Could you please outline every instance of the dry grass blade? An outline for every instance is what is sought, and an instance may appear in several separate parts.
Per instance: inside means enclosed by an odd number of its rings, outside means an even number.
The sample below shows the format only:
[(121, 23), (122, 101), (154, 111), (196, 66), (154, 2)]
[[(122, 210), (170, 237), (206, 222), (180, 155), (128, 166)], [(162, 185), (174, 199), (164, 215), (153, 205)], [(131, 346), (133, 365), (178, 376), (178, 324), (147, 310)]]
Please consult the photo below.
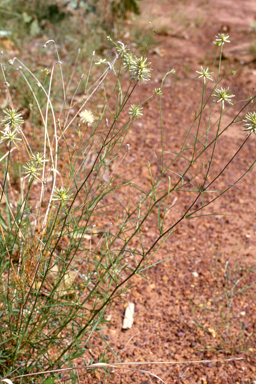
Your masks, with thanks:
[[(193, 364), (208, 363), (223, 362), (227, 362), (234, 361), (243, 360), (243, 357), (233, 357), (235, 358), (223, 359), (204, 360), (182, 361), (176, 361), (154, 362), (125, 362), (109, 364), (105, 363), (96, 363), (89, 365), (91, 366), (79, 367), (65, 368), (34, 373), (16, 376), (11, 379), (14, 380), (19, 378), (35, 376), (45, 374), (55, 373), (81, 369), (87, 369), (89, 370), (97, 368), (123, 368), (126, 366), (133, 365), (131, 366), (140, 365), (163, 365)], [(154, 376), (158, 378), (156, 375), (152, 374)], [(159, 378), (163, 383), (164, 381)], [(150, 374), (150, 372), (144, 371)], [(3, 379), (4, 381), (9, 379)]]

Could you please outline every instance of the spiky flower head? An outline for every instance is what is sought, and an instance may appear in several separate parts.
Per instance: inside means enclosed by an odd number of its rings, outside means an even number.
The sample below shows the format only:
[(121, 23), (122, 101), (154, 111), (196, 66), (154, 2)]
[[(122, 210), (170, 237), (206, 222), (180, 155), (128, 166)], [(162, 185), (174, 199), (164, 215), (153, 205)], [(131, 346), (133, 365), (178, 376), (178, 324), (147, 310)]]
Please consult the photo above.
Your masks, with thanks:
[(216, 92), (213, 96), (218, 98), (219, 99), (215, 101), (217, 102), (221, 102), (222, 104), (223, 109), (224, 107), (224, 103), (225, 101), (229, 103), (230, 105), (234, 105), (233, 104), (230, 99), (236, 95), (229, 93), (228, 94), (229, 88), (226, 89), (222, 88), (220, 89), (215, 89), (215, 93)]
[(60, 187), (62, 188), (55, 188), (52, 201), (57, 201), (61, 203), (62, 206), (67, 204), (68, 201), (72, 200), (71, 197), (72, 197), (72, 193), (69, 193), (69, 189), (64, 187)]
[(85, 109), (85, 110), (80, 113), (80, 118), (82, 123), (86, 124), (87, 126), (92, 124), (94, 121), (94, 117), (92, 112), (88, 110)]
[(130, 71), (131, 65), (135, 63), (136, 59), (136, 57), (131, 53), (129, 53), (129, 49), (120, 41), (119, 41), (116, 43), (114, 42), (115, 45), (119, 56), (123, 58), (123, 64), (125, 69)]
[(149, 81), (151, 76), (150, 72), (152, 69), (147, 67), (152, 63), (147, 63), (147, 58), (146, 58), (140, 57), (142, 58), (134, 58), (131, 64), (129, 69), (130, 73), (131, 80), (136, 80), (141, 82), (145, 82)]
[(20, 125), (24, 123), (24, 121), (17, 109), (6, 109), (2, 112), (6, 115), (1, 118), (1, 124), (5, 126), (6, 127), (14, 128), (15, 129), (19, 127), (20, 127)]
[(162, 95), (163, 93), (161, 89), (162, 88), (156, 88), (154, 92), (156, 96), (157, 95)]
[(17, 141), (21, 141), (23, 140), (19, 138), (16, 136), (20, 133), (16, 130), (13, 130), (8, 126), (7, 125), (4, 131), (0, 131), (3, 135), (1, 136), (1, 140), (3, 141), (7, 140), (8, 141), (7, 145), (10, 146), (12, 142), (16, 147), (18, 146), (16, 142)]
[(44, 163), (48, 161), (48, 159), (47, 161), (44, 157), (44, 155), (40, 155), (38, 152), (37, 154), (33, 154), (32, 159), (31, 157), (31, 161), (35, 162), (40, 168), (43, 164)]
[(230, 40), (227, 39), (229, 39), (229, 35), (223, 34), (224, 33), (220, 33), (216, 36), (216, 40), (212, 43), (215, 45), (219, 46), (223, 46), (225, 42), (226, 43), (230, 43)]
[(132, 118), (137, 119), (141, 118), (143, 115), (143, 108), (135, 105), (131, 105), (129, 109), (129, 114), (130, 114)]
[(116, 48), (119, 55), (122, 57), (126, 54), (128, 53), (127, 45), (126, 47), (121, 41), (117, 41), (118, 44), (116, 44)]
[(204, 70), (202, 66), (201, 65), (201, 69), (200, 71), (196, 71), (196, 73), (197, 73), (200, 75), (195, 77), (200, 78), (204, 77), (203, 78), (204, 83), (206, 82), (206, 78), (207, 79), (212, 81), (213, 80), (211, 76), (212, 73), (213, 75), (213, 72), (208, 72), (208, 67), (205, 69)]
[(255, 133), (256, 135), (256, 112), (249, 112), (245, 115), (245, 119), (243, 120), (246, 124), (244, 126), (246, 131), (248, 131), (248, 135), (252, 133)]
[(48, 76), (50, 74), (50, 70), (47, 68), (45, 68), (40, 71), (46, 76)]
[(107, 63), (106, 59), (98, 59), (100, 60), (96, 63), (94, 64), (97, 65), (101, 65), (105, 63)]
[(134, 63), (135, 59), (134, 55), (130, 53), (125, 53), (127, 54), (124, 54), (123, 58), (123, 62), (124, 68), (128, 70), (129, 72), (131, 68)]
[(43, 168), (41, 166), (34, 161), (33, 160), (29, 160), (24, 167), (25, 171), (23, 172), (25, 175), (24, 179), (25, 178), (29, 177), (29, 179), (31, 179), (35, 178), (38, 180), (40, 180), (40, 175), (39, 171)]

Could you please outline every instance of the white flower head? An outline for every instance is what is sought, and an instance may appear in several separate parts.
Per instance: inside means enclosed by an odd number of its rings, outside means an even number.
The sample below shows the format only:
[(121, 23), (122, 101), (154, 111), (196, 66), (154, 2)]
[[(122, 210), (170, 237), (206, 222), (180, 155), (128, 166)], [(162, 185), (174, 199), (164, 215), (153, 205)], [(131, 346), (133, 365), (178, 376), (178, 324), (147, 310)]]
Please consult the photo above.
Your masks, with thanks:
[(126, 70), (130, 70), (131, 67), (134, 63), (134, 58), (133, 54), (129, 53), (126, 53), (123, 57), (123, 63), (124, 67)]
[(36, 161), (30, 160), (32, 161), (28, 161), (24, 167), (25, 171), (23, 172), (25, 175), (24, 179), (28, 177), (30, 179), (28, 180), (35, 178), (38, 180), (40, 180), (40, 175), (39, 171), (43, 168), (40, 165), (35, 162)]
[(46, 76), (48, 76), (50, 74), (50, 70), (47, 68), (45, 68), (40, 71)]
[(129, 52), (128, 51), (128, 50), (126, 46), (120, 41), (116, 42), (121, 46), (116, 45), (118, 46), (116, 46), (118, 54), (120, 54), (121, 57)]
[(147, 63), (147, 58), (140, 57), (142, 58), (134, 58), (131, 63), (129, 68), (131, 80), (136, 80), (142, 82), (146, 82), (150, 80), (151, 76), (150, 72), (152, 69), (147, 67), (152, 63)]
[(132, 118), (137, 119), (141, 118), (143, 115), (143, 108), (135, 105), (131, 105), (129, 109), (129, 114), (130, 114)]
[(38, 152), (37, 154), (33, 154), (32, 159), (31, 157), (31, 161), (34, 161), (38, 166), (42, 166), (43, 164), (44, 163), (48, 161), (48, 159), (47, 161), (44, 157), (44, 155), (40, 155)]
[(229, 39), (229, 35), (227, 35), (223, 33), (220, 33), (216, 36), (216, 40), (212, 43), (215, 45), (219, 46), (223, 46), (225, 42), (226, 43), (230, 43), (230, 40), (227, 39)]
[(94, 64), (97, 65), (101, 65), (105, 63), (107, 63), (106, 59), (98, 59), (100, 60), (96, 63)]
[(218, 98), (219, 99), (215, 101), (217, 102), (221, 102), (222, 104), (223, 109), (224, 107), (224, 103), (225, 101), (229, 103), (230, 105), (234, 105), (233, 104), (230, 99), (236, 96), (235, 95), (230, 93), (228, 93), (229, 89), (229, 88), (226, 89), (222, 88), (220, 89), (215, 89), (215, 93), (216, 92), (213, 96)]
[(245, 117), (245, 120), (243, 120), (246, 124), (244, 126), (245, 130), (248, 131), (248, 134), (255, 133), (256, 135), (256, 112), (248, 112)]
[(201, 65), (201, 69), (200, 71), (196, 71), (196, 73), (200, 74), (199, 75), (195, 77), (200, 78), (204, 77), (203, 78), (204, 83), (205, 83), (207, 79), (212, 81), (213, 80), (211, 76), (212, 73), (213, 75), (213, 72), (208, 72), (208, 67), (205, 69), (204, 70), (202, 66)]
[(17, 109), (4, 109), (3, 112), (6, 115), (1, 118), (1, 124), (5, 126), (6, 127), (14, 128), (15, 129), (21, 126), (24, 122), (21, 113), (19, 113)]
[(8, 146), (10, 146), (12, 142), (16, 147), (18, 146), (16, 142), (17, 141), (21, 141), (23, 140), (17, 137), (17, 136), (19, 133), (17, 129), (13, 130), (9, 127), (11, 126), (6, 126), (4, 131), (0, 131), (3, 135), (1, 136), (1, 140), (4, 141), (8, 141)]
[(157, 95), (163, 95), (163, 93), (161, 89), (162, 88), (155, 88), (154, 94)]
[(55, 188), (52, 201), (57, 201), (61, 203), (62, 206), (68, 203), (68, 201), (72, 200), (72, 193), (69, 193), (69, 189), (64, 187), (60, 187), (62, 188)]
[(91, 125), (94, 121), (94, 117), (92, 112), (88, 110), (85, 109), (84, 111), (80, 112), (80, 118), (81, 122), (87, 125), (87, 126)]

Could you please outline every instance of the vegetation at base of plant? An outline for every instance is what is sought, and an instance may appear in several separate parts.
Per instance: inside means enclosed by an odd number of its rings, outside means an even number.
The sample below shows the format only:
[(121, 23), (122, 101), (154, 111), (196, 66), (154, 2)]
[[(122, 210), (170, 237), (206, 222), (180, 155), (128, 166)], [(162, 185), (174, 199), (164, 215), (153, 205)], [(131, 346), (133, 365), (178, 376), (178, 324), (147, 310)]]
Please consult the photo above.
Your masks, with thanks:
[[(239, 251), (235, 251), (228, 259), (225, 254), (221, 255), (218, 248), (215, 254), (214, 264), (211, 269), (211, 280), (214, 287), (210, 290), (208, 286), (200, 292), (200, 298), (194, 297), (191, 301), (191, 307), (193, 315), (193, 321), (199, 333), (201, 341), (200, 351), (223, 352), (227, 354), (234, 355), (253, 351), (251, 347), (252, 343), (253, 334), (248, 332), (247, 317), (248, 315), (247, 310), (251, 303), (255, 301), (255, 268), (249, 266), (235, 254)], [(244, 303), (244, 307), (240, 308), (236, 304), (237, 298), (245, 298), (238, 303)], [(205, 336), (207, 334), (211, 336), (211, 344), (207, 343)], [(206, 299), (203, 302), (202, 298)]]
[(256, 43), (255, 39), (253, 40), (252, 41), (249, 47), (249, 52), (255, 59), (256, 57)]
[[(222, 49), (229, 36), (221, 36), (216, 53), (219, 63), (217, 75), (201, 69), (202, 93), (200, 103), (191, 126), (182, 132), (183, 143), (178, 152), (173, 150), (170, 143), (165, 140), (162, 117), (162, 99), (164, 82), (167, 76), (175, 75), (173, 69), (166, 73), (159, 88), (138, 104), (133, 99), (136, 86), (151, 81), (152, 71), (145, 55), (137, 57), (121, 42), (108, 37), (115, 54), (111, 62), (99, 61), (92, 56), (87, 77), (84, 83), (73, 84), (73, 75), (68, 81), (55, 41), (49, 40), (44, 45), (45, 50), (53, 48), (55, 56), (48, 72), (36, 74), (22, 61), (1, 54), (1, 75), (5, 90), (7, 106), (1, 113), (2, 132), (0, 146), (5, 152), (1, 158), (0, 209), (0, 308), (1, 376), (11, 375), (14, 370), (23, 375), (72, 365), (73, 360), (84, 355), (89, 348), (93, 348), (93, 338), (100, 338), (104, 346), (98, 363), (105, 363), (104, 348), (110, 348), (101, 331), (107, 321), (106, 311), (114, 300), (121, 297), (128, 290), (131, 279), (137, 274), (141, 275), (154, 264), (154, 255), (182, 221), (211, 214), (207, 208), (234, 186), (254, 167), (256, 160), (252, 161), (244, 173), (223, 188), (218, 185), (219, 180), (226, 176), (226, 171), (239, 156), (248, 140), (254, 139), (254, 130), (246, 124), (248, 133), (235, 153), (231, 154), (220, 171), (215, 172), (216, 145), (227, 129), (241, 129), (243, 119), (252, 124), (254, 116), (254, 97), (243, 101), (239, 111), (235, 110), (229, 124), (223, 127), (222, 118), (232, 108), (237, 107), (237, 101), (229, 102), (234, 96), (227, 88), (222, 88), (221, 69)], [(161, 141), (161, 150), (154, 153), (158, 168), (156, 173), (148, 162), (149, 185), (143, 187), (132, 179), (124, 165), (129, 147), (125, 142), (127, 134), (136, 120), (143, 117), (143, 110), (150, 102), (159, 104), (159, 134)], [(17, 84), (18, 78), (32, 98), (33, 114), (23, 116), (12, 89), (12, 82)], [(190, 198), (189, 204), (173, 215), (175, 197), (183, 193)], [(62, 103), (54, 94), (54, 80), (57, 73), (62, 81)], [(155, 232), (155, 239), (149, 244), (146, 230), (149, 225)], [(208, 84), (214, 78), (214, 88), (208, 88)], [(94, 78), (95, 68), (95, 64), (99, 75)], [(10, 67), (17, 69), (9, 74)], [(27, 383), (26, 376), (20, 380)], [(71, 85), (75, 91), (70, 94)]]
[[(98, 363), (91, 363), (84, 367), (80, 367), (74, 366), (70, 368), (65, 368), (57, 369), (49, 371), (45, 371), (24, 375), (13, 376), (11, 380), (7, 378), (3, 378), (0, 382), (4, 382), (8, 384), (13, 384), (12, 380), (17, 379), (21, 379), (25, 377), (30, 378), (42, 375), (49, 375), (48, 379), (44, 380), (44, 384), (51, 384), (56, 382), (54, 381), (59, 379), (58, 374), (65, 373), (69, 373), (69, 379), (71, 382), (75, 381), (79, 381), (84, 375), (78, 375), (79, 370), (87, 370), (87, 372), (93, 372), (100, 369), (104, 370), (109, 377), (111, 376), (108, 370), (111, 369), (133, 369), (125, 366), (130, 366), (134, 367), (138, 365), (157, 365), (159, 364), (166, 365), (189, 364), (187, 363), (194, 364), (224, 362), (229, 362), (234, 361), (243, 360), (243, 357), (232, 357), (234, 358), (224, 359), (202, 360), (190, 361), (186, 362), (180, 361), (151, 362), (138, 362), (118, 363), (108, 364), (104, 362)], [(148, 375), (158, 379), (165, 384), (167, 383), (156, 375), (147, 370), (140, 369), (140, 374), (148, 374)]]
[(140, 13), (139, 2), (141, 0), (113, 0), (110, 5), (112, 14), (114, 16), (118, 19), (122, 19), (121, 20), (126, 18), (128, 12), (132, 12), (137, 15), (141, 14)]
[(87, 43), (87, 34), (90, 30), (90, 40), (95, 44), (96, 33), (91, 33), (97, 30), (98, 38), (105, 36), (105, 33), (110, 33), (113, 28), (118, 24), (122, 23), (129, 13), (140, 14), (139, 0), (114, 0), (110, 2), (106, 0), (100, 2), (96, 2), (92, 0), (81, 1), (73, 0), (69, 1), (63, 0), (45, 0), (47, 1), (35, 0), (30, 1), (22, 0), (16, 0), (14, 10), (12, 0), (3, 0), (0, 6), (1, 28), (6, 34), (3, 36), (7, 36), (15, 41), (22, 39), (24, 45), (24, 39), (37, 37), (46, 36), (50, 39), (63, 36), (64, 31), (72, 31), (72, 37), (69, 32), (66, 36), (66, 46), (78, 39)]

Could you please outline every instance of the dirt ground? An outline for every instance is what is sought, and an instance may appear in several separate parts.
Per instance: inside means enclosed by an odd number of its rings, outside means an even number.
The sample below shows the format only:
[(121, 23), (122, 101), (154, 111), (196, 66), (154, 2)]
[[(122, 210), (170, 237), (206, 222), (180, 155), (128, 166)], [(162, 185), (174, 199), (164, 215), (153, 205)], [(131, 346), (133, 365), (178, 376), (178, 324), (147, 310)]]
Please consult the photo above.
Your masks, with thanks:
[[(103, 332), (109, 344), (116, 352), (122, 362), (161, 362), (174, 361), (180, 364), (143, 365), (121, 370), (113, 370), (110, 378), (97, 373), (84, 377), (81, 370), (81, 383), (155, 383), (161, 380), (139, 370), (148, 370), (168, 383), (256, 383), (256, 340), (255, 273), (256, 269), (255, 252), (256, 248), (255, 233), (255, 170), (252, 170), (241, 182), (215, 202), (208, 211), (219, 215), (184, 221), (164, 245), (154, 258), (155, 262), (172, 256), (172, 260), (158, 265), (147, 272), (148, 281), (138, 277), (129, 292), (109, 310), (111, 321)], [(154, 70), (151, 81), (137, 89), (132, 102), (137, 102), (160, 86), (161, 80), (167, 70), (175, 68), (176, 75), (167, 79), (164, 86), (163, 105), (164, 139), (166, 152), (181, 146), (184, 128), (191, 124), (194, 112), (199, 103), (202, 84), (199, 79), (195, 79), (197, 69), (211, 65), (215, 51), (212, 43), (218, 33), (223, 32), (230, 36), (231, 44), (225, 44), (223, 65), (225, 74), (235, 70), (236, 75), (223, 83), (240, 99), (255, 95), (256, 59), (250, 46), (256, 39), (256, 31), (249, 25), (256, 21), (256, 3), (252, 0), (239, 1), (229, 0), (198, 0), (176, 1), (142, 0), (141, 5), (142, 15), (136, 22), (145, 25), (150, 21), (158, 31), (154, 39), (158, 42), (156, 47), (150, 47), (148, 56)], [(147, 183), (148, 173), (144, 165), (149, 160), (157, 173), (157, 165), (153, 150), (158, 150), (161, 146), (157, 106), (155, 101), (144, 106), (144, 118), (134, 125), (127, 138), (131, 150), (123, 165), (136, 181), (143, 185)], [(227, 131), (218, 144), (216, 172), (238, 148), (245, 136), (241, 124)], [(254, 159), (256, 138), (252, 136), (220, 183), (219, 188), (234, 182)], [(128, 301), (135, 303), (134, 323), (130, 330), (122, 331), (123, 315)], [(177, 209), (175, 214), (180, 215), (189, 200), (186, 195), (180, 195), (176, 204)], [(148, 244), (154, 239), (154, 229), (148, 227)], [(228, 123), (234, 116), (229, 112), (223, 123)], [(93, 349), (93, 357), (97, 358), (97, 345)], [(192, 363), (199, 360), (212, 360), (204, 363)], [(231, 358), (242, 358), (241, 360), (223, 361)], [(93, 358), (89, 350), (87, 360)]]

